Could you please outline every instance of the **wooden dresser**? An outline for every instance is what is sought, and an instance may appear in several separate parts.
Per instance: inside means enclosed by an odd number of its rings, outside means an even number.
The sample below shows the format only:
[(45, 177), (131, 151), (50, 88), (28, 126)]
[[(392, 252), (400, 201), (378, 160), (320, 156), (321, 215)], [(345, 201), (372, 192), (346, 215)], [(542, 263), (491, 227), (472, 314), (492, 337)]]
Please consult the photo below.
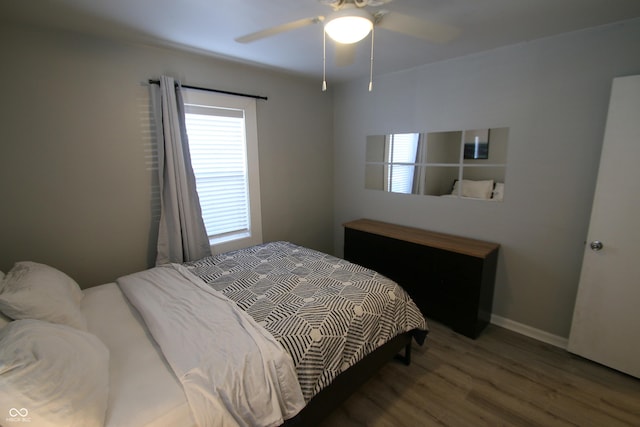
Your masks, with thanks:
[(489, 322), (491, 315), (498, 251), (498, 244), (366, 219), (360, 219), (343, 224), (345, 228), (344, 259), (375, 270), (397, 282), (408, 292), (426, 317), (450, 326), (455, 331), (475, 339)]

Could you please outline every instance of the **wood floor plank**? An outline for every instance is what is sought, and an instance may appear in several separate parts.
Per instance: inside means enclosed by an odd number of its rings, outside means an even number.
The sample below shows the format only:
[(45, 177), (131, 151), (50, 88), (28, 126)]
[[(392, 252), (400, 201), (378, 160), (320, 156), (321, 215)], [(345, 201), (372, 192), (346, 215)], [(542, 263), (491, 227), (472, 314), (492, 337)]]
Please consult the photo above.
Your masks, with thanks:
[(386, 365), (368, 382), (322, 422), (321, 427), (343, 426), (347, 427), (488, 426), (640, 426), (640, 380), (571, 354), (563, 350), (490, 324), (476, 341), (462, 336), (431, 320), (429, 337), (423, 346), (414, 345), (411, 366), (393, 362)]

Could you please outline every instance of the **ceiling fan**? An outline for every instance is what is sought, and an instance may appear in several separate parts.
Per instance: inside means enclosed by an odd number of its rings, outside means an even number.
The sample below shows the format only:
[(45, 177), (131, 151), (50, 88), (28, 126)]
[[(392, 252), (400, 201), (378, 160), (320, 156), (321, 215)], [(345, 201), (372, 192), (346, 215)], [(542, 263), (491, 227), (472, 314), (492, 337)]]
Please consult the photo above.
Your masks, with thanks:
[[(321, 3), (330, 7), (334, 10), (326, 16), (314, 16), (293, 21), (248, 34), (234, 39), (240, 43), (251, 43), (266, 38), (311, 25), (320, 23), (324, 25), (325, 34), (337, 42), (336, 49), (336, 62), (338, 66), (350, 65), (355, 59), (355, 44), (367, 36), (374, 27), (402, 34), (434, 43), (445, 43), (454, 39), (460, 33), (457, 28), (441, 23), (423, 20), (412, 16), (386, 10), (370, 11), (366, 8), (375, 8), (391, 2), (393, 0), (317, 0)], [(373, 44), (372, 46), (372, 63), (373, 61)], [(323, 90), (327, 83), (323, 82)]]
[[(236, 38), (236, 42), (249, 43), (285, 32), (293, 30), (314, 24), (324, 23), (325, 28), (340, 18), (347, 17), (358, 17), (370, 22), (370, 29), (374, 26), (387, 30), (403, 34), (435, 43), (445, 43), (455, 38), (460, 31), (456, 28), (445, 24), (428, 21), (386, 10), (379, 10), (373, 13), (364, 8), (369, 7), (378, 7), (391, 2), (393, 0), (317, 0), (322, 4), (332, 7), (334, 11), (326, 16), (316, 16), (301, 19), (262, 30)], [(356, 42), (368, 35), (368, 30), (359, 40), (338, 42), (348, 44)]]

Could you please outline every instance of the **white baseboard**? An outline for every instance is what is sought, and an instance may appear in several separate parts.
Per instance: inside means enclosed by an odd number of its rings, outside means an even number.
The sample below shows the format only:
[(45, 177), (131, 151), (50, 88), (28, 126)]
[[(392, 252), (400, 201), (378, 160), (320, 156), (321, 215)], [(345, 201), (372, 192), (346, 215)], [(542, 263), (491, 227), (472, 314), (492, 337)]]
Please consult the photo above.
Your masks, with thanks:
[(549, 333), (512, 320), (493, 314), (492, 314), (490, 322), (496, 325), (510, 330), (551, 345), (564, 349), (566, 349), (568, 344), (568, 339), (566, 338), (555, 335)]

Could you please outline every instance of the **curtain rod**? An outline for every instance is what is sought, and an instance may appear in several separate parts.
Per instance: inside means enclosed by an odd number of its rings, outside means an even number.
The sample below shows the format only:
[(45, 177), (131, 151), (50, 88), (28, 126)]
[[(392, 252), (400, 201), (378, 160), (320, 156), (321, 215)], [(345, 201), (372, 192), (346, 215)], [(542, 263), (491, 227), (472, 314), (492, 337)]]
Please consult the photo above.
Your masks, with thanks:
[[(187, 85), (181, 85), (183, 88), (200, 90), (237, 96), (247, 97), (251, 98), (264, 100), (268, 100), (268, 97), (250, 94), (241, 93), (229, 91), (215, 89), (199, 87)], [(149, 79), (148, 82), (150, 84), (155, 84), (159, 85), (161, 81), (157, 80)]]

